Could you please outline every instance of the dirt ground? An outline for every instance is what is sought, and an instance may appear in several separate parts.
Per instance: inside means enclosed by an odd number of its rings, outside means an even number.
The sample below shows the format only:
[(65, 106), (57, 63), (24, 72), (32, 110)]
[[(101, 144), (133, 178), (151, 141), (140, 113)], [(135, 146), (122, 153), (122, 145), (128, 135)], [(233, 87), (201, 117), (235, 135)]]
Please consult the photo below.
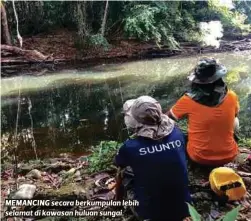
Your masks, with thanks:
[[(18, 175), (15, 179), (13, 176), (13, 165), (9, 164), (2, 165), (1, 180), (2, 178), (1, 189), (2, 202), (1, 211), (2, 215), (6, 208), (3, 203), (6, 198), (14, 197), (16, 193), (16, 184), (32, 184), (36, 186), (36, 190), (32, 199), (70, 200), (113, 200), (115, 195), (114, 186), (114, 178), (116, 170), (103, 171), (93, 174), (86, 172), (89, 166), (87, 157), (85, 156), (74, 158), (69, 155), (62, 154), (61, 157), (49, 159), (42, 161), (31, 161), (27, 163), (22, 163), (18, 164)], [(242, 205), (238, 221), (250, 221), (251, 215), (251, 161), (246, 158), (251, 152), (249, 149), (242, 148), (241, 153), (238, 157), (235, 162), (225, 165), (226, 166), (234, 169), (242, 177), (247, 189), (247, 193), (244, 199), (230, 203), (223, 203), (215, 199), (208, 182), (208, 171), (206, 172), (200, 168), (191, 168), (189, 165), (189, 171), (190, 189), (195, 207), (202, 216), (204, 221), (210, 218), (214, 220), (225, 214), (225, 213), (238, 205)], [(123, 210), (124, 218), (134, 220), (134, 217), (127, 206)], [(96, 207), (84, 207), (81, 209), (109, 210), (113, 211), (114, 207), (108, 207), (104, 208)], [(90, 217), (86, 220), (100, 220), (100, 217)], [(115, 219), (111, 217), (111, 220), (122, 220), (120, 216)], [(109, 180), (110, 184), (105, 184)]]

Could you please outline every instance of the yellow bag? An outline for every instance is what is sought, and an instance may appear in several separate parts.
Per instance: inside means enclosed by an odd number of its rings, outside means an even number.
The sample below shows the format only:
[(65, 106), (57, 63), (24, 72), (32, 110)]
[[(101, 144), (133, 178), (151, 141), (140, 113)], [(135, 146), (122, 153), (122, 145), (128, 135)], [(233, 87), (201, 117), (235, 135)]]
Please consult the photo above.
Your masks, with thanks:
[(210, 173), (209, 180), (211, 188), (217, 195), (222, 196), (227, 196), (229, 201), (240, 200), (246, 193), (246, 188), (244, 183), (242, 179), (233, 169), (225, 167), (220, 167), (215, 169)]

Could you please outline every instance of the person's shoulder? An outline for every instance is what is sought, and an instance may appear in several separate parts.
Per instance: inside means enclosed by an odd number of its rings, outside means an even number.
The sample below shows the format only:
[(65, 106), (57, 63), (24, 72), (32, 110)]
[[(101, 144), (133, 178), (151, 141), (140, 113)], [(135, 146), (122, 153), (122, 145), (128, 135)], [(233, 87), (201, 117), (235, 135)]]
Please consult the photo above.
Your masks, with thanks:
[(184, 107), (191, 104), (193, 100), (191, 98), (188, 94), (185, 94), (183, 95), (178, 99), (174, 105), (174, 110), (176, 106), (180, 106), (178, 107), (183, 106), (184, 106)]
[(130, 148), (130, 147), (134, 147), (139, 144), (139, 140), (137, 136), (131, 136), (133, 137), (129, 137), (124, 143), (124, 146)]
[(165, 141), (168, 140), (168, 141), (179, 140), (183, 140), (184, 138), (184, 134), (180, 128), (176, 125), (175, 125), (171, 133), (169, 134), (165, 137)]
[(173, 129), (173, 130), (170, 135), (183, 136), (183, 133), (181, 129), (176, 125), (175, 125)]
[(239, 99), (238, 98), (238, 95), (232, 90), (229, 89), (227, 94), (228, 96), (229, 97), (235, 100)]
[(182, 95), (180, 99), (183, 100), (188, 101), (192, 101), (192, 99), (189, 95), (188, 93), (184, 93), (186, 94)]
[(227, 96), (236, 97), (237, 97), (237, 95), (234, 91), (229, 89), (227, 94), (229, 95)]

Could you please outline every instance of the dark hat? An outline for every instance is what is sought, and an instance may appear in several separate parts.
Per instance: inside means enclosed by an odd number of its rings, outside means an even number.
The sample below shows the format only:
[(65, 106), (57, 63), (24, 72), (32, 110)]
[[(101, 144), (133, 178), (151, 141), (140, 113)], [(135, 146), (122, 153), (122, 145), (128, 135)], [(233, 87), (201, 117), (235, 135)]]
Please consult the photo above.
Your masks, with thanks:
[(189, 80), (194, 83), (201, 84), (207, 84), (212, 83), (216, 81), (226, 75), (227, 71), (226, 67), (225, 66), (220, 64), (213, 58), (204, 58), (200, 60), (199, 61), (194, 70), (188, 77)]

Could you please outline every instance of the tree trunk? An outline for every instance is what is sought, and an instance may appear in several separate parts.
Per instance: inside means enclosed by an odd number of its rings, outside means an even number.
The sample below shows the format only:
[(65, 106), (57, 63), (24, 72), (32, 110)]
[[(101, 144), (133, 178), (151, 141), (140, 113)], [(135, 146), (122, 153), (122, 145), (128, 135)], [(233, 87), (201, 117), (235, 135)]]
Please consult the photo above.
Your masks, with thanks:
[(105, 31), (105, 29), (107, 18), (108, 12), (109, 0), (106, 0), (106, 4), (105, 8), (104, 15), (101, 28), (101, 34), (104, 38)]
[(4, 43), (8, 45), (11, 45), (11, 39), (9, 30), (8, 25), (8, 23), (6, 11), (3, 3), (1, 1), (1, 20), (2, 32)]
[(76, 12), (77, 16), (76, 16), (78, 27), (78, 36), (82, 39), (84, 39), (88, 34), (87, 28), (86, 15), (87, 17), (86, 6), (87, 2), (86, 1), (80, 2), (82, 1), (78, 2), (77, 3), (77, 14)]

